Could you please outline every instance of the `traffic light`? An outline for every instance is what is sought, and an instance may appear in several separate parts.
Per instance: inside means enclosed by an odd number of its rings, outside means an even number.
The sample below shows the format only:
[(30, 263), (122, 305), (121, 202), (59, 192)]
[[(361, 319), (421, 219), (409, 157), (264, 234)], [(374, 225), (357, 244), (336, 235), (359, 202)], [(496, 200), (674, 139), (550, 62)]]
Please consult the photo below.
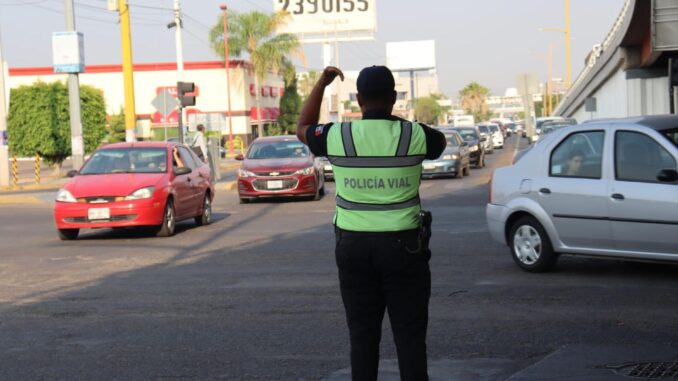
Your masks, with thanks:
[(189, 96), (185, 94), (194, 93), (195, 87), (194, 82), (177, 82), (177, 90), (179, 101), (180, 101), (181, 107), (192, 106), (196, 105), (196, 99), (194, 95)]

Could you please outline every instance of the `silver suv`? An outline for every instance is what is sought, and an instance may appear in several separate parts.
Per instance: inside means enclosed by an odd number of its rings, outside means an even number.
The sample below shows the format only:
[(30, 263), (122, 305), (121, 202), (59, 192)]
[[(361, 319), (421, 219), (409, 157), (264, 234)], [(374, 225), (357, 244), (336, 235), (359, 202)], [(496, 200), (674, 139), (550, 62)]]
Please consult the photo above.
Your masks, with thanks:
[(508, 245), (515, 262), (524, 270), (534, 272), (546, 271), (554, 265), (560, 253), (610, 258), (678, 262), (678, 116), (670, 115), (593, 121), (553, 132), (523, 154), (513, 166), (501, 168), (495, 171), (492, 178), (490, 200), (486, 209), (487, 222), (493, 239)]

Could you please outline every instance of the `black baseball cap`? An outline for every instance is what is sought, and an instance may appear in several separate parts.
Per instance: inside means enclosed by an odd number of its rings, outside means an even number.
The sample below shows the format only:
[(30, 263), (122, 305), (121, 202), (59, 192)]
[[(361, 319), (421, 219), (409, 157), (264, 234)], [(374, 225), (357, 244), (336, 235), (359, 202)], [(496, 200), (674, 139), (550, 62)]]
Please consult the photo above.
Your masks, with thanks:
[(395, 90), (395, 81), (392, 72), (385, 66), (370, 66), (372, 67), (367, 67), (361, 70), (357, 79), (357, 89), (359, 94), (378, 95), (388, 94)]

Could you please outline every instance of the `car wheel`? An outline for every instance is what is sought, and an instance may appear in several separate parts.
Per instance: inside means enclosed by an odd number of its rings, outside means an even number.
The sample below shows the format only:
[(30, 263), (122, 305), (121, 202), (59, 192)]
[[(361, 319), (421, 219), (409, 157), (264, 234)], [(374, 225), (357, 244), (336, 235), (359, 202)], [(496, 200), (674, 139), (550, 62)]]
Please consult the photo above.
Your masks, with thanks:
[(201, 215), (195, 217), (195, 221), (196, 225), (201, 226), (207, 225), (211, 223), (212, 216), (211, 203), (210, 199), (209, 194), (205, 194), (202, 211)]
[(513, 259), (523, 270), (530, 272), (543, 272), (547, 271), (554, 266), (558, 258), (558, 254), (554, 252), (549, 238), (542, 226), (536, 219), (530, 216), (526, 216), (518, 219), (511, 228), (509, 239), (509, 243)]
[(168, 237), (173, 235), (175, 230), (176, 222), (176, 218), (175, 211), (172, 200), (168, 198), (165, 208), (163, 217), (163, 221), (156, 235), (159, 237)]
[(65, 241), (68, 240), (73, 240), (77, 239), (79, 233), (79, 229), (58, 229), (58, 235), (60, 239)]

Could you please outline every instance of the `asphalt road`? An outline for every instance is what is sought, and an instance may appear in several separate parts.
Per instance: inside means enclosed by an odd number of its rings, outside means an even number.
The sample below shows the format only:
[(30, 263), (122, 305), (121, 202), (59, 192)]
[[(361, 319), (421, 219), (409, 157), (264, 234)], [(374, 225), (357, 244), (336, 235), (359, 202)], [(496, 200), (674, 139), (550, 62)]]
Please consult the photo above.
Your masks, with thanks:
[[(328, 195), (319, 201), (273, 201), (239, 205), (236, 191), (221, 191), (215, 201), (215, 223), (197, 229), (191, 220), (179, 224), (177, 236), (159, 239), (139, 230), (104, 230), (84, 232), (76, 242), (60, 242), (55, 233), (49, 204), (0, 205), (0, 380), (320, 380), (348, 380), (348, 336), (337, 282), (332, 221), (334, 183), (327, 183)], [(432, 286), (428, 346), (432, 380), (502, 380), (629, 379), (599, 368), (634, 361), (677, 361), (678, 353), (671, 352), (678, 340), (678, 267), (563, 257), (553, 273), (526, 274), (513, 263), (506, 247), (492, 242), (485, 226), (484, 207), (487, 200), (487, 183), (493, 167), (510, 164), (517, 140), (508, 140), (506, 148), (488, 156), (488, 169), (472, 170), (471, 176), (463, 179), (424, 180), (421, 192), (424, 208), (434, 211)], [(396, 355), (387, 319), (382, 340), (382, 380), (397, 379)], [(576, 370), (602, 373), (604, 378), (571, 378), (566, 372)]]

